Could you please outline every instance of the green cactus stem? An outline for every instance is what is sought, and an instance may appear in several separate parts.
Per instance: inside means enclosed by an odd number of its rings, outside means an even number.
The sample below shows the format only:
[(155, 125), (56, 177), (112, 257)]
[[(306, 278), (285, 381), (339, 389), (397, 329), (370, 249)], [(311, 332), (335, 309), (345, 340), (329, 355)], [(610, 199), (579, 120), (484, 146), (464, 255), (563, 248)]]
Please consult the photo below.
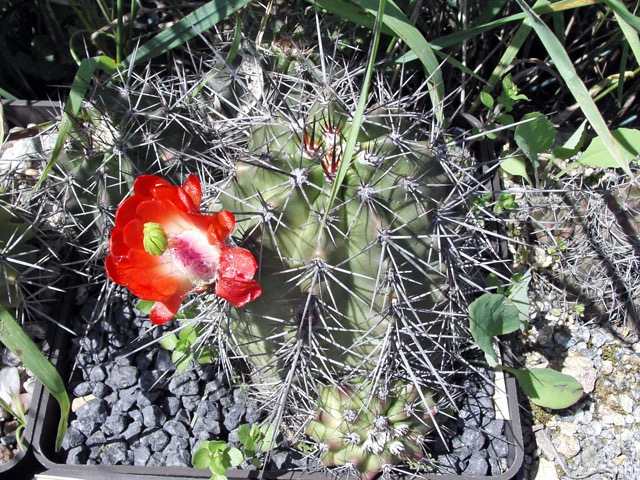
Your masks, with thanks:
[[(359, 375), (368, 372), (387, 354), (384, 350), (385, 339), (391, 330), (406, 344), (425, 350), (437, 351), (430, 342), (439, 335), (441, 327), (434, 312), (436, 305), (443, 300), (443, 271), (437, 260), (432, 215), (436, 206), (444, 201), (451, 188), (441, 163), (430, 149), (428, 141), (411, 131), (411, 118), (395, 110), (381, 109), (370, 112), (359, 135), (359, 145), (356, 158), (341, 188), (339, 198), (331, 207), (326, 225), (321, 222), (327, 208), (335, 172), (340, 162), (345, 137), (350, 133), (349, 117), (333, 102), (324, 105), (318, 102), (295, 118), (274, 117), (270, 123), (254, 128), (249, 142), (250, 158), (235, 164), (233, 174), (219, 185), (219, 201), (223, 208), (246, 215), (240, 223), (246, 234), (245, 240), (254, 243), (261, 262), (261, 276), (267, 280), (262, 298), (236, 315), (230, 328), (253, 363), (273, 373), (286, 366), (272, 364), (275, 358), (298, 340), (309, 343), (309, 361), (322, 372)], [(406, 329), (409, 323), (417, 323), (421, 331), (419, 339)], [(299, 130), (290, 125), (304, 125)]]
[(321, 461), (327, 466), (345, 466), (358, 472), (364, 480), (370, 480), (388, 465), (406, 464), (419, 461), (425, 456), (424, 445), (428, 435), (432, 430), (437, 411), (430, 392), (420, 391), (414, 386), (398, 382), (389, 394), (384, 396), (374, 395), (370, 383), (362, 383), (351, 387), (326, 386), (320, 392), (319, 408), (313, 420), (308, 423), (306, 430), (307, 435), (316, 441), (321, 451)]

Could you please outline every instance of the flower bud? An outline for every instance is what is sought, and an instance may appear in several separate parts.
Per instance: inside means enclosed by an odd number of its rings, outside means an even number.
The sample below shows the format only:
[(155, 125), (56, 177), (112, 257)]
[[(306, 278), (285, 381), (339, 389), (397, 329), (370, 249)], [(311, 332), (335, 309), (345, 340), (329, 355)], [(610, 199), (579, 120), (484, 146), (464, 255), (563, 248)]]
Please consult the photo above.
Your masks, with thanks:
[(164, 254), (167, 244), (167, 237), (160, 224), (152, 222), (148, 222), (144, 224), (143, 231), (143, 245), (146, 252), (155, 256)]

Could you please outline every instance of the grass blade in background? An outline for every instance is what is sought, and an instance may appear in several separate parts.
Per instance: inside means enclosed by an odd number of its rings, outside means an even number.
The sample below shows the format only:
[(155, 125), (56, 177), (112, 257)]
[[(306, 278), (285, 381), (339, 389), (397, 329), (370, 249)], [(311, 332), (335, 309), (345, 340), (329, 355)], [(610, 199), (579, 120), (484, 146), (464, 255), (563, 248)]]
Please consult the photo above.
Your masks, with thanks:
[[(444, 98), (444, 85), (439, 62), (434, 53), (432, 47), (416, 27), (412, 25), (410, 21), (398, 6), (390, 0), (387, 9), (382, 19), (382, 31), (386, 33), (390, 31), (404, 42), (422, 63), (430, 79), (430, 94), (437, 121), (441, 126), (443, 122), (443, 114), (442, 109)], [(362, 10), (375, 17), (380, 7), (376, 0), (353, 0), (361, 8), (356, 8), (354, 4), (333, 0), (320, 0), (315, 2), (321, 7), (343, 18), (371, 28), (371, 21), (363, 21)]]
[(34, 189), (34, 191), (40, 187), (55, 164), (60, 154), (69, 134), (72, 130), (74, 119), (77, 115), (81, 107), (96, 69), (102, 70), (109, 74), (115, 73), (116, 65), (112, 58), (103, 56), (84, 59), (79, 66), (78, 71), (74, 79), (60, 122), (58, 134), (50, 157), (37, 184)]
[(618, 20), (622, 19), (631, 27), (638, 32), (640, 32), (640, 18), (628, 11), (624, 3), (619, 0), (604, 0), (604, 3), (614, 11)]
[(5, 308), (0, 305), (0, 341), (15, 355), (22, 361), (25, 366), (57, 400), (60, 406), (61, 414), (56, 440), (56, 452), (60, 447), (67, 428), (70, 407), (70, 401), (63, 381), (56, 369), (43, 354), (34, 342), (26, 335), (21, 326)]
[(123, 66), (134, 65), (142, 63), (165, 53), (183, 44), (206, 31), (221, 21), (239, 10), (248, 4), (251, 0), (239, 0), (235, 2), (212, 0), (189, 14), (184, 18), (156, 35), (147, 42), (139, 47), (135, 53), (127, 57), (123, 62)]
[(373, 27), (373, 36), (369, 56), (359, 100), (355, 111), (353, 117), (350, 133), (346, 143), (342, 158), (335, 177), (331, 192), (322, 222), (325, 225), (329, 216), (331, 209), (350, 166), (360, 128), (361, 127), (368, 98), (369, 89), (373, 75), (374, 67), (378, 49), (380, 36), (380, 27), (383, 25), (386, 0), (380, 0), (379, 7), (376, 13), (376, 21)]
[[(519, 13), (482, 24), (476, 26), (465, 30), (458, 31), (440, 38), (431, 40), (431, 44), (434, 49), (443, 49), (449, 47), (462, 45), (465, 41), (493, 29), (515, 21), (520, 21), (527, 18), (526, 13)], [(543, 3), (530, 7), (535, 13), (540, 15), (544, 14), (555, 13), (593, 5), (602, 2), (602, 0), (562, 0), (552, 4)]]
[(571, 60), (558, 39), (541, 19), (524, 0), (516, 0), (519, 6), (523, 10), (544, 46), (570, 91), (576, 100), (585, 116), (597, 134), (602, 140), (605, 146), (616, 162), (627, 174), (631, 180), (635, 179), (621, 150), (622, 147), (611, 134), (605, 121), (583, 82), (579, 77)]
[(0, 87), (0, 97), (3, 98), (10, 100), (18, 100), (18, 98), (13, 95), (9, 92)]
[[(614, 10), (614, 14), (623, 33), (628, 44), (637, 60), (640, 61), (640, 41), (637, 29), (633, 25), (627, 21), (627, 17), (622, 15), (616, 10)], [(633, 17), (637, 22), (637, 17)]]
[[(487, 93), (491, 92), (506, 73), (509, 68), (512, 64), (517, 54), (526, 40), (529, 36), (532, 29), (529, 23), (525, 20), (520, 26), (513, 37), (510, 41), (505, 51), (482, 91)], [(469, 110), (472, 114), (481, 103), (481, 94), (479, 94)]]

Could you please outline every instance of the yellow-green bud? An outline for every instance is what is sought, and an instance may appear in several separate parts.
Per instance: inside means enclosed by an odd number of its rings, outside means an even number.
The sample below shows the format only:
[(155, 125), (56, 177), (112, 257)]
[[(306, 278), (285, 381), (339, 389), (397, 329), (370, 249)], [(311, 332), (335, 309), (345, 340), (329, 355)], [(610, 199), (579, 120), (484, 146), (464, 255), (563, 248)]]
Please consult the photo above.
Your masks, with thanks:
[(151, 222), (146, 222), (143, 228), (143, 244), (145, 251), (152, 255), (160, 255), (164, 253), (167, 243), (167, 237), (160, 224)]

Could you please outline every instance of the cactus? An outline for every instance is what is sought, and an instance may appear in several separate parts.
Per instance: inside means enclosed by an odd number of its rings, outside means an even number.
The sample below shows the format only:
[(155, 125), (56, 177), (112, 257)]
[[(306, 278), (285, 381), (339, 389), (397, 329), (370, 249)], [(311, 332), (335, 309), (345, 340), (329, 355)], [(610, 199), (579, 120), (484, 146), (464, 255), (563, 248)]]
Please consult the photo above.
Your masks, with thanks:
[[(283, 361), (300, 339), (306, 344), (308, 367), (331, 375), (363, 375), (387, 356), (385, 340), (391, 332), (401, 345), (436, 352), (442, 327), (433, 309), (442, 301), (443, 273), (437, 259), (432, 216), (434, 208), (443, 201), (451, 187), (441, 164), (429, 148), (426, 138), (407, 133), (412, 118), (398, 109), (380, 109), (370, 112), (359, 134), (360, 146), (336, 201), (329, 207), (333, 179), (350, 126), (348, 116), (333, 102), (323, 106), (318, 102), (310, 105), (293, 118), (274, 117), (268, 124), (254, 127), (248, 145), (250, 156), (235, 163), (233, 173), (216, 186), (221, 206), (242, 216), (239, 222), (245, 232), (244, 242), (255, 245), (254, 253), (260, 257), (261, 277), (268, 280), (263, 296), (233, 317), (230, 328), (253, 363), (267, 370), (276, 371), (290, 366), (273, 364), (274, 358)], [(290, 125), (303, 125), (292, 132)], [(393, 138), (401, 130), (402, 137)]]
[[(478, 218), (465, 232), (465, 195), (471, 196), (481, 183), (474, 177), (475, 167), (465, 151), (439, 138), (428, 112), (428, 84), (410, 80), (392, 90), (385, 75), (376, 75), (363, 123), (355, 129), (352, 116), (359, 98), (361, 75), (353, 63), (357, 54), (308, 50), (279, 50), (276, 38), (265, 56), (243, 49), (237, 69), (214, 62), (203, 72), (171, 78), (115, 78), (94, 90), (95, 111), (101, 114), (86, 126), (113, 135), (96, 154), (102, 167), (124, 162), (126, 169), (104, 174), (116, 190), (110, 205), (140, 172), (151, 171), (176, 184), (188, 179), (182, 188), (191, 197), (192, 172), (203, 182), (190, 216), (222, 213), (231, 220), (218, 248), (251, 252), (257, 261), (262, 296), (229, 304), (220, 300), (217, 271), (179, 293), (156, 323), (170, 320), (184, 298), (198, 314), (194, 321), (209, 322), (202, 332), (212, 332), (211, 342), (227, 368), (241, 359), (264, 403), (276, 406), (271, 417), (292, 444), (301, 441), (303, 432), (329, 450), (318, 452), (324, 465), (351, 465), (367, 479), (377, 474), (385, 465), (417, 462), (425, 456), (425, 439), (436, 425), (435, 399), (445, 407), (456, 399), (453, 377), (468, 368), (461, 359), (464, 289), (483, 290), (477, 275), (489, 249)], [(151, 220), (140, 229), (141, 245), (160, 265), (171, 240), (158, 221)], [(343, 181), (336, 187), (336, 173), (349, 160), (344, 157), (345, 142), (352, 132), (359, 140)], [(111, 252), (108, 269), (113, 271), (122, 252)], [(123, 286), (136, 284), (116, 274), (110, 277)], [(127, 241), (116, 217), (116, 232), (123, 243)], [(357, 419), (345, 414), (345, 410), (358, 410)], [(68, 172), (71, 159), (58, 167)], [(357, 443), (350, 429), (360, 434)]]
[(33, 238), (34, 234), (26, 220), (18, 216), (16, 212), (8, 205), (0, 204), (0, 223), (4, 226), (0, 230), (0, 252), (2, 259), (0, 266), (0, 304), (6, 309), (17, 309), (22, 303), (25, 296), (24, 285), (28, 284), (28, 275), (35, 267), (38, 262), (37, 247), (29, 243)]
[(371, 384), (363, 383), (352, 388), (339, 388), (330, 386), (322, 388), (320, 392), (319, 409), (314, 418), (306, 427), (306, 434), (317, 442), (321, 451), (321, 461), (328, 466), (345, 466), (359, 472), (364, 480), (370, 480), (387, 465), (416, 462), (420, 461), (424, 455), (422, 447), (427, 441), (427, 435), (431, 432), (437, 411), (430, 395), (420, 391), (413, 385), (401, 384), (395, 390), (383, 397), (372, 394)]
[(0, 232), (0, 304), (23, 322), (28, 319), (41, 319), (43, 315), (49, 314), (48, 307), (59, 288), (61, 278), (59, 274), (60, 266), (59, 261), (65, 253), (60, 250), (62, 243), (58, 232), (51, 229), (51, 215), (41, 197), (34, 197), (32, 188), (36, 180), (34, 176), (37, 172), (32, 166), (42, 151), (39, 137), (10, 140), (0, 151)]

